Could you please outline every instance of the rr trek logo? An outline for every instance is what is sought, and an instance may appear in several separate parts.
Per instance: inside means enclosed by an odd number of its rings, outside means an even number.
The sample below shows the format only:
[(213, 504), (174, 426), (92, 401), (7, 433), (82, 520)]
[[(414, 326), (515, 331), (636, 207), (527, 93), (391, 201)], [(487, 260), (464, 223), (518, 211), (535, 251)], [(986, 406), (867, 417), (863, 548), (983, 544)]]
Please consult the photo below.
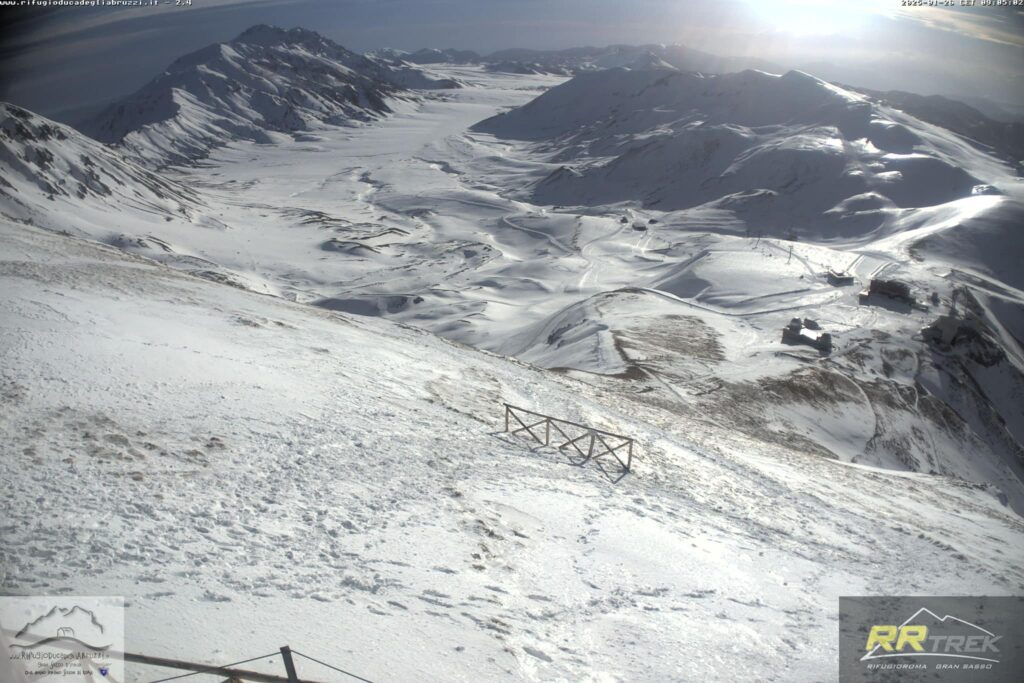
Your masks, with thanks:
[(1012, 596), (841, 596), (839, 600), (839, 650), (838, 655), (839, 683), (1023, 683), (1019, 672), (1024, 671), (1024, 597)]
[(875, 624), (871, 626), (861, 661), (906, 657), (941, 657), (992, 663), (1000, 663), (998, 642), (1003, 638), (975, 624), (948, 614), (941, 617), (926, 608), (922, 608), (900, 625)]

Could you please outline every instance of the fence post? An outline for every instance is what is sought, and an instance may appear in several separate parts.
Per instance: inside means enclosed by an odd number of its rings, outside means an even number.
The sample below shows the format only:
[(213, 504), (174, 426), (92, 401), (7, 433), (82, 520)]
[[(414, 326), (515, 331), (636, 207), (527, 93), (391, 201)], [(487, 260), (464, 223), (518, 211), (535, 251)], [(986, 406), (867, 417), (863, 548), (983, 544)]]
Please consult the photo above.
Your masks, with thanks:
[(511, 410), (511, 406), (506, 403), (505, 420), (505, 432), (509, 432), (509, 418)]
[(587, 460), (590, 460), (592, 458), (595, 442), (595, 434), (593, 429), (588, 429), (589, 435), (589, 444), (587, 456)]
[(629, 471), (631, 470), (632, 455), (633, 445), (633, 441), (634, 440), (630, 439), (628, 447), (628, 452), (627, 465), (626, 470)]
[(280, 652), (282, 656), (286, 670), (287, 676), (289, 683), (299, 683), (290, 648), (288, 645), (280, 647)]
[(545, 421), (545, 446), (549, 445), (550, 441), (550, 436), (551, 418), (547, 418)]

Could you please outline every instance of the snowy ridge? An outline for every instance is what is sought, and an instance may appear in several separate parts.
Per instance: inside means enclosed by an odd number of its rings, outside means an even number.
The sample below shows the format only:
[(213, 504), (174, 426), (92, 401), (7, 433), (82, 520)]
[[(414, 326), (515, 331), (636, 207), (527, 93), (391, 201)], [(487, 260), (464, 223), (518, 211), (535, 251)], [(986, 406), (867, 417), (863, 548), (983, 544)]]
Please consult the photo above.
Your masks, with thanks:
[(542, 65), (532, 62), (526, 62), (505, 60), (498, 62), (494, 62), (486, 64), (485, 69), (490, 72), (495, 73), (501, 73), (527, 75), (532, 74), (546, 74), (567, 75), (569, 71), (557, 66), (548, 66)]
[(858, 89), (871, 97), (920, 119), (958, 133), (994, 150), (1016, 164), (1024, 160), (1024, 123), (1020, 122), (996, 120), (987, 116), (976, 108), (962, 102), (937, 95), (924, 96), (902, 91), (890, 91), (884, 92), (865, 89)]
[[(1020, 275), (1010, 263), (1020, 254), (1021, 188), (1010, 167), (973, 141), (798, 71), (779, 76), (753, 71), (718, 76), (651, 70), (614, 69), (579, 75), (521, 107), (479, 123), (474, 130), (517, 145), (521, 156), (546, 162), (508, 195), (563, 212), (623, 210), (658, 216), (659, 225), (622, 217), (646, 252), (634, 279), (613, 279), (621, 288), (642, 285), (662, 301), (620, 290), (566, 306), (534, 324), (537, 334), (517, 337), (503, 349), (544, 365), (639, 380), (654, 401), (671, 400), (695, 416), (729, 414), (737, 428), (772, 440), (764, 425), (779, 425), (778, 437), (832, 457), (886, 467), (943, 473), (991, 484), (1016, 510), (1024, 510), (1024, 418), (1015, 397), (1024, 394), (1024, 366), (1019, 349), (1024, 311)], [(830, 360), (836, 377), (794, 367), (769, 371), (747, 361), (763, 353), (762, 319), (780, 326), (793, 315), (828, 318), (844, 350)], [(881, 270), (912, 281), (939, 309), (896, 307), (889, 313), (849, 311), (848, 296), (824, 283), (825, 268), (854, 266), (865, 284)], [(915, 334), (948, 307), (965, 332), (960, 347), (937, 352)], [(681, 325), (662, 321), (680, 316), (698, 327), (693, 341), (673, 340)], [(716, 365), (728, 357), (733, 369)]]
[(480, 55), (472, 50), (468, 50), (424, 48), (414, 52), (401, 54), (402, 58), (409, 62), (417, 64), (475, 64), (481, 61)]
[(633, 200), (660, 210), (687, 209), (702, 205), (717, 206), (763, 225), (816, 237), (859, 237), (892, 228), (898, 210), (933, 206), (972, 196), (975, 186), (1011, 179), (1009, 168), (957, 136), (797, 71), (779, 76), (753, 71), (717, 76), (649, 70), (615, 69), (580, 75), (520, 108), (483, 122), (474, 129), (507, 138), (545, 141), (549, 159), (563, 165), (535, 185), (530, 197), (542, 204), (591, 205)]
[(154, 165), (183, 162), (205, 156), (211, 149), (239, 139), (265, 143), (273, 142), (278, 134), (309, 130), (323, 124), (344, 124), (375, 119), (390, 112), (389, 99), (410, 97), (409, 88), (428, 89), (458, 87), (451, 79), (436, 79), (405, 63), (387, 61), (354, 53), (311, 31), (299, 28), (287, 30), (261, 25), (252, 27), (228, 43), (214, 44), (178, 59), (165, 72), (124, 101), (111, 105), (82, 129), (89, 135), (105, 143), (117, 143), (120, 147)]
[(214, 199), (187, 182), (180, 182), (141, 166), (117, 148), (101, 144), (73, 129), (9, 104), (0, 103), (0, 215), (57, 232), (87, 237), (219, 281), (270, 293), (276, 290), (256, 274), (243, 274), (226, 263), (203, 256), (197, 247), (206, 239), (229, 242), (231, 226), (222, 219), (223, 212), (213, 210)]
[(768, 61), (752, 57), (718, 56), (682, 45), (647, 44), (643, 45), (612, 45), (601, 47), (588, 46), (558, 50), (507, 49), (491, 53), (484, 58), (484, 62), (493, 63), (507, 61), (535, 63), (545, 69), (556, 69), (565, 73), (573, 73), (622, 67), (665, 65), (681, 71), (711, 73), (729, 73), (752, 69), (777, 72), (780, 68)]
[(611, 45), (603, 47), (581, 47), (559, 50), (505, 49), (482, 55), (470, 50), (424, 48), (414, 52), (385, 48), (369, 51), (366, 55), (390, 61), (402, 61), (423, 65), (482, 65), (488, 72), (518, 74), (547, 74), (570, 75), (583, 72), (617, 68), (648, 69), (653, 68), (710, 73), (725, 73), (751, 69), (778, 71), (778, 67), (771, 62), (751, 57), (718, 56), (681, 45), (646, 44), (642, 45)]
[(44, 118), (8, 103), (0, 103), (0, 197), (3, 201), (3, 212), (9, 217), (32, 222), (56, 230), (82, 232), (83, 210), (111, 216), (128, 213), (148, 215), (150, 220), (192, 219), (203, 207), (201, 197), (189, 188), (141, 167), (118, 152), (83, 135), (71, 128)]

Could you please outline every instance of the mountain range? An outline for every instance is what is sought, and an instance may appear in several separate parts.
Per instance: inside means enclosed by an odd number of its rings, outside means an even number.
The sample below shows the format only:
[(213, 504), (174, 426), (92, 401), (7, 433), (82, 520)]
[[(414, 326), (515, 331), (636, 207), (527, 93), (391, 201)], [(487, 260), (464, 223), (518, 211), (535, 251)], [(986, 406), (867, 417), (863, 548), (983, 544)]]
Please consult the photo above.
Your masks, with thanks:
[(545, 142), (548, 160), (561, 166), (532, 187), (531, 197), (540, 203), (561, 205), (596, 204), (632, 200), (663, 211), (712, 206), (752, 218), (763, 228), (805, 236), (862, 237), (867, 231), (886, 230), (886, 217), (899, 209), (933, 206), (969, 196), (979, 187), (1013, 171), (990, 157), (990, 150), (912, 117), (900, 110), (793, 70), (780, 76), (752, 70), (713, 76), (667, 69), (616, 69), (587, 72), (545, 93), (526, 106), (477, 124), (474, 129), (502, 137)]
[(409, 88), (430, 89), (458, 87), (454, 80), (433, 78), (416, 68), (354, 53), (311, 31), (299, 28), (288, 30), (257, 24), (229, 42), (211, 45), (176, 60), (167, 70), (131, 96), (107, 107), (80, 128), (89, 136), (108, 144), (114, 144), (155, 165), (195, 160), (233, 139), (270, 144), (282, 134), (302, 133), (323, 124), (344, 124), (373, 120), (390, 112), (394, 100), (412, 98)]

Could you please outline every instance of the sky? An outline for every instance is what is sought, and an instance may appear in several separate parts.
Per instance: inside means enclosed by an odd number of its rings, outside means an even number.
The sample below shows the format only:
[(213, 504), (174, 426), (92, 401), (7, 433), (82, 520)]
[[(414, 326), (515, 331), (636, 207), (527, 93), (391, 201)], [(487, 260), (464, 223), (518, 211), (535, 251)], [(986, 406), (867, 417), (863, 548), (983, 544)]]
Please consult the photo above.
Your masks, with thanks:
[(215, 42), (228, 41), (255, 23), (310, 28), (355, 51), (386, 47), (412, 50), (425, 47), (472, 49), (484, 53), (511, 47), (558, 49), (584, 45), (678, 43), (720, 55), (754, 56), (851, 85), (991, 100), (1024, 110), (1024, 10), (982, 6), (968, 7), (901, 7), (901, 0), (594, 0), (191, 0), (191, 5), (179, 7), (171, 0), (159, 0), (160, 5), (135, 8), (80, 7), (0, 9), (5, 24), (0, 43), (0, 98), (63, 121), (81, 109), (115, 100), (140, 88), (179, 56)]

